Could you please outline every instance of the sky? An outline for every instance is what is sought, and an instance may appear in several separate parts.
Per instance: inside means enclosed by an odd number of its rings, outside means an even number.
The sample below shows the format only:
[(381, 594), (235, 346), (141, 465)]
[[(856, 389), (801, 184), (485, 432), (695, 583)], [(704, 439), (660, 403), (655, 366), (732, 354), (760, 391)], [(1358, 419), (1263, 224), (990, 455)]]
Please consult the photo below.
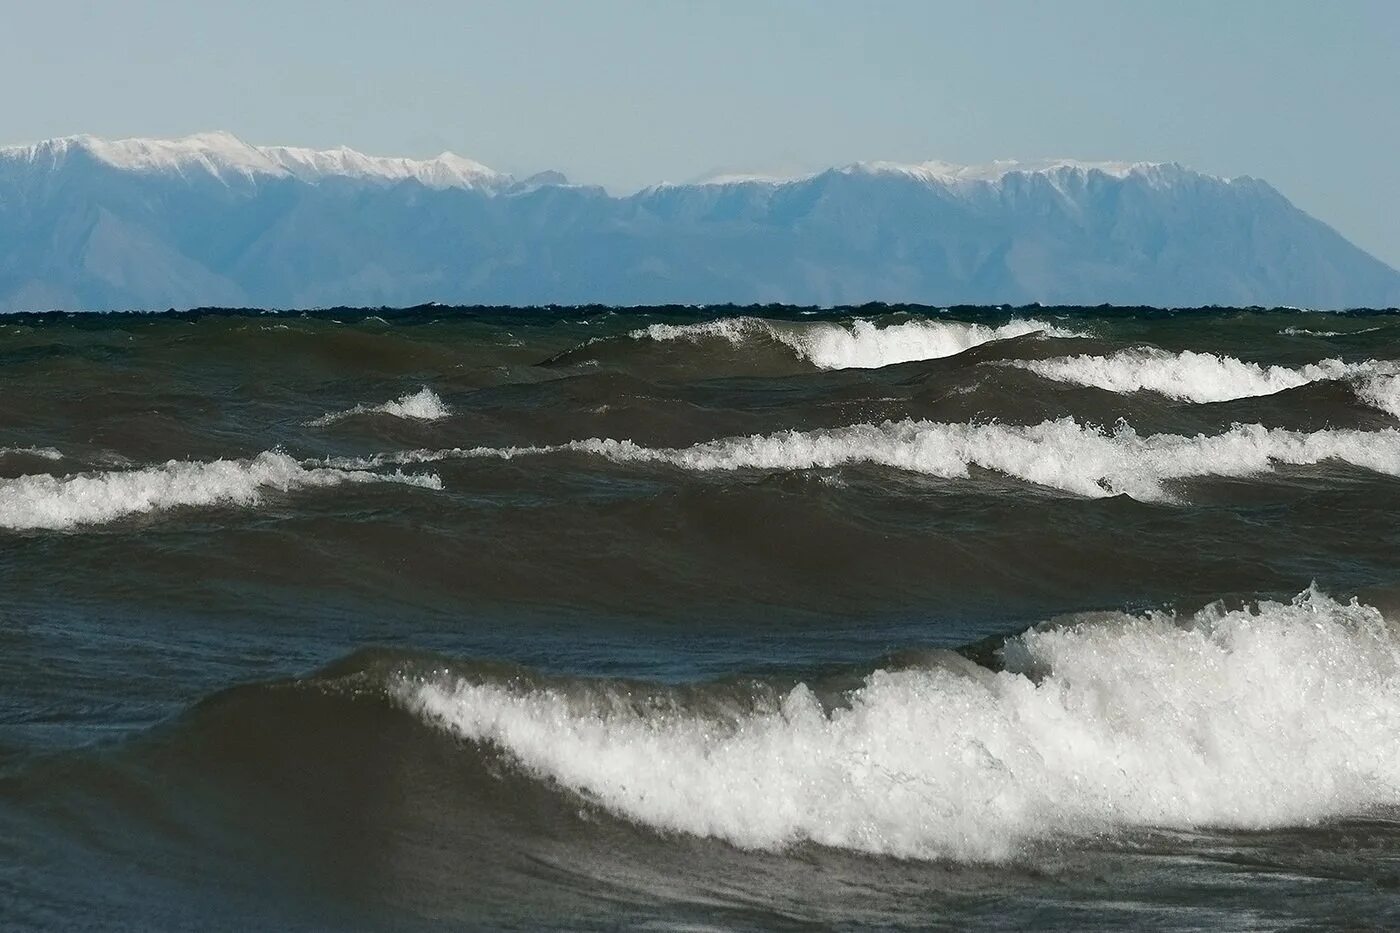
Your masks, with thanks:
[(1220, 0), (989, 2), (768, 0), (540, 2), (247, 0), (219, 4), (134, 0), (120, 3), (0, 0), (0, 142), (29, 142), (58, 135), (167, 136), (223, 128), (252, 143), (354, 148), (380, 155), (430, 156), (447, 149), (517, 175), (551, 168), (616, 191), (734, 171), (803, 171), (868, 159), (978, 163), (1009, 157), (1174, 161), (1214, 174), (1259, 176), (1381, 260), (1400, 264), (1400, 0)]

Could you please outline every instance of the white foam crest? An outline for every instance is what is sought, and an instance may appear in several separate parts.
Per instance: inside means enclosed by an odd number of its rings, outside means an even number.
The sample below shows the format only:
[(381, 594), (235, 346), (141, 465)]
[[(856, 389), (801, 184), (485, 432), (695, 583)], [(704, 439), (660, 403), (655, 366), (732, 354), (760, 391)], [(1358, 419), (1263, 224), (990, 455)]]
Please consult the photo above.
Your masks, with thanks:
[(11, 456), (27, 456), (50, 460), (61, 460), (64, 456), (61, 451), (53, 447), (19, 446), (15, 447), (0, 447), (0, 458)]
[(452, 414), (451, 410), (441, 398), (429, 388), (423, 387), (418, 392), (406, 394), (397, 399), (375, 405), (362, 404), (346, 410), (326, 414), (308, 422), (307, 426), (325, 426), (353, 416), (368, 414), (382, 414), (405, 419), (425, 421), (433, 421), (448, 417)]
[(1007, 361), (1004, 365), (1025, 369), (1052, 380), (1099, 388), (1119, 393), (1149, 391), (1192, 402), (1213, 402), (1271, 394), (1321, 380), (1338, 379), (1375, 368), (1376, 363), (1348, 364), (1334, 358), (1296, 368), (1273, 365), (1266, 367), (1232, 357), (1193, 351), (1173, 353), (1154, 348), (1137, 348), (1118, 351), (1107, 356), (1081, 355), (1040, 360)]
[(1282, 329), (1277, 333), (1284, 336), (1300, 336), (1329, 337), (1349, 336), (1378, 331), (1383, 328), (1379, 326), (1359, 329), (1354, 331), (1315, 330), (1293, 326), (1289, 326)]
[(1174, 501), (1173, 482), (1200, 477), (1244, 477), (1269, 473), (1279, 464), (1312, 465), (1336, 461), (1390, 475), (1400, 475), (1400, 431), (1338, 429), (1304, 432), (1264, 427), (1258, 424), (1236, 425), (1219, 435), (1140, 435), (1124, 424), (1111, 431), (1065, 418), (1028, 426), (902, 420), (804, 432), (794, 431), (720, 439), (682, 448), (649, 448), (628, 440), (594, 438), (547, 446), (453, 448), (380, 454), (370, 458), (322, 460), (323, 465), (358, 470), (452, 459), (494, 458), (506, 460), (576, 451), (618, 462), (660, 463), (694, 471), (791, 470), (873, 464), (949, 479), (967, 478), (973, 466), (1091, 499), (1123, 494), (1142, 501)]
[(1327, 359), (1297, 367), (1265, 366), (1228, 356), (1192, 351), (1173, 353), (1154, 348), (1120, 350), (1107, 356), (1081, 355), (1040, 360), (1007, 361), (1004, 365), (1025, 369), (1049, 379), (1121, 393), (1148, 391), (1191, 402), (1206, 403), (1268, 395), (1320, 381), (1350, 380), (1357, 389), (1357, 396), (1370, 405), (1376, 393), (1361, 392), (1361, 388), (1377, 378), (1398, 372), (1400, 365), (1392, 361), (1345, 362), (1339, 359)]
[(247, 460), (170, 461), (160, 466), (57, 477), (43, 473), (0, 480), (0, 527), (12, 529), (63, 529), (112, 521), (126, 516), (185, 506), (256, 505), (267, 490), (288, 491), (301, 488), (334, 486), (346, 483), (391, 482), (440, 490), (442, 482), (434, 475), (383, 474), (325, 467), (306, 467), (285, 453), (269, 451)]
[(826, 712), (803, 684), (770, 707), (724, 719), (672, 709), (643, 711), (633, 704), (571, 693), (442, 679), (400, 684), (400, 697), (413, 712), (461, 737), (499, 747), (535, 778), (553, 781), (628, 819), (659, 830), (715, 837), (745, 848), (779, 849), (802, 841), (899, 857), (995, 860), (1021, 855), (1028, 843), (1136, 828), (1265, 828), (1298, 825), (1400, 805), (1400, 631), (1372, 608), (1310, 591), (1293, 600), (1229, 612), (1216, 605), (1192, 616), (1107, 614), (1063, 627), (1028, 631), (1004, 646), (1006, 670), (995, 674), (951, 654), (926, 668), (874, 672), (849, 696), (849, 707)]
[(634, 339), (648, 339), (659, 342), (684, 341), (696, 342), (706, 339), (722, 339), (736, 345), (756, 336), (772, 334), (772, 325), (763, 319), (748, 317), (736, 317), (679, 325), (656, 323), (632, 332), (628, 335)]
[(1400, 376), (1371, 375), (1361, 380), (1355, 386), (1356, 395), (1364, 402), (1400, 420)]
[(723, 339), (737, 346), (755, 337), (765, 336), (785, 344), (801, 358), (822, 369), (875, 368), (907, 362), (953, 356), (987, 342), (1037, 333), (1059, 337), (1080, 336), (1036, 319), (1016, 319), (997, 327), (957, 321), (915, 320), (881, 326), (861, 318), (846, 324), (832, 322), (790, 323), (743, 317), (680, 325), (658, 323), (633, 332), (630, 336), (661, 341)]

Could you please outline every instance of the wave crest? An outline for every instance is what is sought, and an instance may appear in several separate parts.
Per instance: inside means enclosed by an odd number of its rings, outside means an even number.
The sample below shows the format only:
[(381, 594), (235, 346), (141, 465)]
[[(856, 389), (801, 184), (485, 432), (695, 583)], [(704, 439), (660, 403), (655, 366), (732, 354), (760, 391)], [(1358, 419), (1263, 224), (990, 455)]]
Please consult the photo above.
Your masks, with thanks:
[(15, 447), (0, 447), (0, 458), (15, 456), (22, 456), (48, 460), (60, 460), (64, 458), (63, 452), (53, 447), (23, 446)]
[(1400, 431), (1336, 429), (1305, 432), (1238, 424), (1218, 435), (1139, 435), (1127, 424), (1110, 431), (1066, 418), (1028, 426), (904, 420), (812, 431), (791, 431), (720, 439), (682, 448), (650, 448), (625, 439), (593, 438), (548, 446), (404, 451), (367, 458), (324, 461), (330, 467), (365, 469), (449, 459), (490, 458), (508, 459), (572, 452), (594, 455), (619, 463), (658, 463), (696, 471), (728, 471), (744, 469), (791, 470), (873, 464), (949, 479), (967, 478), (973, 466), (1091, 499), (1123, 494), (1142, 501), (1174, 501), (1169, 483), (1199, 477), (1243, 477), (1271, 472), (1277, 464), (1308, 465), (1337, 461), (1389, 475), (1400, 475)]
[(737, 346), (756, 338), (768, 337), (790, 348), (799, 357), (822, 369), (876, 368), (907, 362), (941, 358), (955, 355), (985, 343), (1035, 333), (1058, 337), (1073, 337), (1079, 335), (1035, 319), (1016, 319), (997, 327), (957, 321), (917, 320), (881, 325), (860, 318), (848, 324), (831, 322), (783, 323), (748, 316), (681, 325), (657, 323), (631, 333), (632, 338), (660, 341), (723, 339)]
[(43, 529), (56, 530), (108, 522), (131, 515), (185, 506), (256, 505), (266, 490), (290, 491), (294, 489), (356, 483), (390, 482), (437, 489), (442, 487), (439, 478), (429, 475), (382, 474), (356, 470), (305, 466), (284, 453), (269, 451), (247, 460), (219, 460), (206, 462), (172, 461), (154, 467), (58, 477), (43, 473), (0, 480), (0, 528), (19, 530)]
[(402, 703), (423, 718), (465, 739), (498, 746), (533, 776), (555, 782), (624, 817), (655, 829), (716, 837), (746, 848), (777, 849), (803, 842), (904, 857), (992, 860), (1014, 857), (1034, 841), (1135, 827), (1273, 828), (1400, 805), (1400, 757), (1392, 753), (1400, 725), (1400, 633), (1376, 609), (1309, 591), (1289, 603), (1267, 602), (1231, 612), (1214, 605), (1194, 615), (1112, 613), (1024, 633), (1003, 646), (1004, 671), (993, 672), (953, 655), (923, 668), (875, 671), (837, 709), (827, 710), (806, 684), (762, 708), (724, 715), (628, 703), (625, 692), (587, 704), (562, 691), (446, 678), (404, 681), (397, 688)]
[(325, 426), (350, 417), (367, 414), (382, 414), (410, 420), (433, 421), (448, 417), (452, 414), (451, 410), (441, 398), (429, 388), (424, 387), (415, 393), (408, 393), (396, 399), (377, 405), (362, 404), (346, 410), (326, 414), (308, 422), (308, 426)]
[(1384, 386), (1368, 388), (1373, 381), (1395, 375), (1400, 364), (1373, 360), (1351, 364), (1338, 359), (1326, 359), (1299, 367), (1267, 366), (1206, 352), (1186, 351), (1171, 353), (1155, 348), (1124, 349), (1107, 356), (1079, 355), (1040, 360), (1007, 361), (1001, 364), (1030, 371), (1055, 381), (1099, 388), (1121, 394), (1145, 390), (1189, 402), (1208, 403), (1268, 395), (1320, 381), (1351, 380), (1361, 400), (1394, 414), (1381, 399), (1387, 394)]

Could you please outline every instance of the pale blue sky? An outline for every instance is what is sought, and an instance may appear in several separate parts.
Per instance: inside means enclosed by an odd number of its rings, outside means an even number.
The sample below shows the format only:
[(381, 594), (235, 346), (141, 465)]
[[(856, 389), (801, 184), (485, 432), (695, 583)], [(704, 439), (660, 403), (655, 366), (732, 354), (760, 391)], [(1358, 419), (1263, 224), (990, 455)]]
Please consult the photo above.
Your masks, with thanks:
[(1257, 175), (1394, 266), (1400, 258), (1400, 0), (1227, 0), (1003, 2), (645, 2), (634, 0), (472, 2), (247, 0), (218, 4), (145, 0), (79, 3), (0, 0), (0, 140), (20, 142), (81, 131), (104, 135), (173, 135), (219, 127), (257, 144), (348, 145), (376, 154), (430, 155), (447, 148), (509, 172), (559, 168), (576, 180), (624, 188), (730, 170), (808, 169), (863, 159), (979, 161), (1043, 157), (1173, 160), (1213, 173)]

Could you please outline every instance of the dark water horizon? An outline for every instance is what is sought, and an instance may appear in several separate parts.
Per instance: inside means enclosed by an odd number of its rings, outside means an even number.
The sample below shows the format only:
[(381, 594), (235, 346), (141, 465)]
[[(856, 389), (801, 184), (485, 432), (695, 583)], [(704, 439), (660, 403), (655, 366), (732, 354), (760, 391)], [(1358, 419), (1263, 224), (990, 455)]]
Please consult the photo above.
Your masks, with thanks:
[(1400, 915), (1400, 312), (1275, 309), (949, 308), (873, 305), (854, 308), (450, 308), (4, 314), (0, 329), (0, 927), (18, 929), (315, 929), (1392, 928)]

